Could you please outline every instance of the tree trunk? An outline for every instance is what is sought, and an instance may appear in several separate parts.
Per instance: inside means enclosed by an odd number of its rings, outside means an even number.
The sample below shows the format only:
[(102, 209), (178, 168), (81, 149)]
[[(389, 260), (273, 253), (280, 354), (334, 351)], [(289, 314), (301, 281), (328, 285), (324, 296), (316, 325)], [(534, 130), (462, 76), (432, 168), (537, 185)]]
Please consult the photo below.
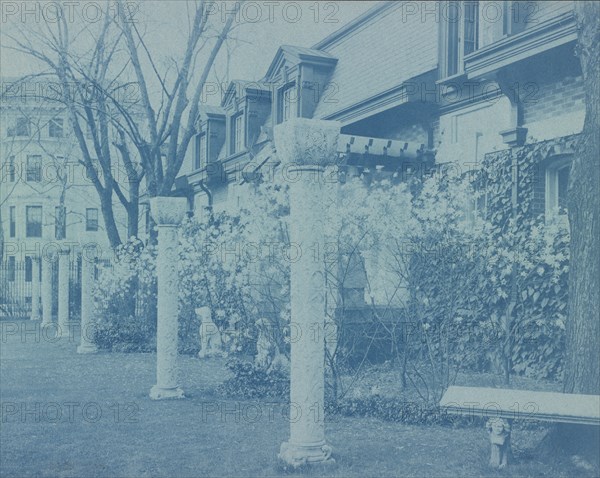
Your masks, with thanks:
[(140, 186), (139, 181), (129, 181), (129, 204), (127, 212), (128, 216), (128, 238), (133, 237), (138, 237), (139, 230), (139, 192)]
[(570, 393), (600, 394), (600, 357), (599, 348), (600, 326), (600, 166), (600, 127), (598, 113), (598, 106), (600, 102), (599, 84), (600, 72), (600, 2), (574, 2), (578, 26), (578, 40), (577, 53), (580, 59), (584, 83), (586, 107), (585, 122), (578, 149), (571, 166), (569, 183), (568, 212), (571, 232), (568, 318), (566, 326), (566, 346), (564, 391)]
[(4, 251), (4, 231), (3, 227), (1, 209), (0, 210), (0, 265), (2, 264)]
[(112, 205), (112, 194), (108, 193), (105, 193), (100, 196), (101, 208), (105, 225), (107, 236), (112, 249), (116, 249), (121, 244), (121, 240), (114, 216)]

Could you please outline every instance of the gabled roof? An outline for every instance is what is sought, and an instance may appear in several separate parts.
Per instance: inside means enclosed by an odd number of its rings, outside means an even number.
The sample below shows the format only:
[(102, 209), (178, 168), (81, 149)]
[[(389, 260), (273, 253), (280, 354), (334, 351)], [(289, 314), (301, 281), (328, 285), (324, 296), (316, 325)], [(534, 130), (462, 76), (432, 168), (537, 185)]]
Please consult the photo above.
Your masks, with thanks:
[(200, 115), (202, 119), (205, 119), (209, 117), (220, 116), (224, 116), (226, 111), (222, 108), (218, 106), (214, 106), (206, 104), (203, 104), (200, 109)]
[(230, 101), (233, 96), (238, 92), (244, 90), (245, 92), (250, 91), (262, 93), (266, 94), (270, 94), (271, 89), (270, 85), (263, 82), (252, 81), (244, 80), (232, 80), (229, 85), (223, 97), (221, 104), (222, 107), (227, 105)]
[(290, 45), (282, 45), (279, 48), (265, 76), (265, 81), (270, 81), (277, 73), (283, 63), (289, 63), (293, 65), (303, 62), (319, 63), (325, 65), (333, 65), (337, 62), (337, 58), (326, 52), (316, 49)]

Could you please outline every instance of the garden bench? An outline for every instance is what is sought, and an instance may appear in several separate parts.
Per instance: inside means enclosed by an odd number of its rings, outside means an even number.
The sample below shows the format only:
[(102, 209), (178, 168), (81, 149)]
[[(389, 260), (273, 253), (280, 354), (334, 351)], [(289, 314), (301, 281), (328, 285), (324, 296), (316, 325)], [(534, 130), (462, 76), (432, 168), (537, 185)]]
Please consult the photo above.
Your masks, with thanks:
[(500, 468), (506, 467), (512, 456), (510, 441), (512, 421), (518, 419), (587, 425), (600, 425), (600, 396), (523, 390), (452, 386), (447, 389), (440, 402), (441, 409), (451, 414), (487, 417), (486, 428), (490, 434), (491, 448), (490, 466)]

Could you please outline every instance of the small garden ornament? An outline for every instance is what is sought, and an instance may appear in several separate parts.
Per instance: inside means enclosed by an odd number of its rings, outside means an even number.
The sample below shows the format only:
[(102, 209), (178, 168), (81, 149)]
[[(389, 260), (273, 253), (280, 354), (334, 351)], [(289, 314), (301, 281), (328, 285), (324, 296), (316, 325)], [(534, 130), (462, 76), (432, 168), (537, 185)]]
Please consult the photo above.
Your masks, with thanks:
[(198, 354), (199, 358), (203, 358), (223, 354), (222, 345), (222, 340), (220, 332), (217, 326), (211, 318), (211, 311), (209, 307), (200, 307), (195, 309), (196, 314), (200, 319), (200, 324), (199, 333), (201, 345), (201, 349)]
[(497, 418), (490, 418), (486, 424), (486, 428), (490, 436), (491, 449), (490, 466), (500, 469), (506, 468), (512, 458), (511, 443), (510, 445), (511, 429), (510, 424), (503, 418), (495, 417)]

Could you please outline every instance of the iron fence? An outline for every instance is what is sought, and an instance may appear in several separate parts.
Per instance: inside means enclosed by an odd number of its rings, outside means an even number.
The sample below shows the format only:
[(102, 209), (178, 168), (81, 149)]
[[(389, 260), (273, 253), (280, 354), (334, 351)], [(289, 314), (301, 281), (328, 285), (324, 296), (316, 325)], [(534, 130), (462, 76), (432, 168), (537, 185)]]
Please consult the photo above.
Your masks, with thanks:
[[(29, 256), (23, 260), (18, 260), (13, 256), (9, 256), (0, 265), (0, 319), (28, 318), (31, 314), (32, 278), (34, 263)], [(81, 285), (82, 263), (81, 255), (77, 255), (69, 260), (69, 316), (71, 320), (79, 320), (81, 307)], [(52, 315), (56, 318), (58, 310), (58, 261), (50, 262), (52, 269)], [(99, 278), (102, 273), (114, 273), (114, 267), (110, 259), (101, 259), (96, 262), (95, 273), (95, 279)], [(146, 313), (146, 305), (142, 293), (137, 293), (135, 299), (135, 312), (137, 316)], [(41, 266), (37, 271), (39, 280), (42, 281)]]
[[(35, 271), (35, 263), (28, 257), (19, 261), (13, 256), (9, 256), (0, 266), (0, 318), (9, 319), (18, 319), (30, 317), (32, 309), (32, 282), (33, 274), (37, 273), (41, 282), (41, 266)], [(76, 320), (80, 317), (81, 297), (81, 256), (77, 257), (69, 262), (69, 315), (72, 320)], [(52, 314), (56, 318), (58, 307), (58, 261), (50, 262), (52, 269)]]

